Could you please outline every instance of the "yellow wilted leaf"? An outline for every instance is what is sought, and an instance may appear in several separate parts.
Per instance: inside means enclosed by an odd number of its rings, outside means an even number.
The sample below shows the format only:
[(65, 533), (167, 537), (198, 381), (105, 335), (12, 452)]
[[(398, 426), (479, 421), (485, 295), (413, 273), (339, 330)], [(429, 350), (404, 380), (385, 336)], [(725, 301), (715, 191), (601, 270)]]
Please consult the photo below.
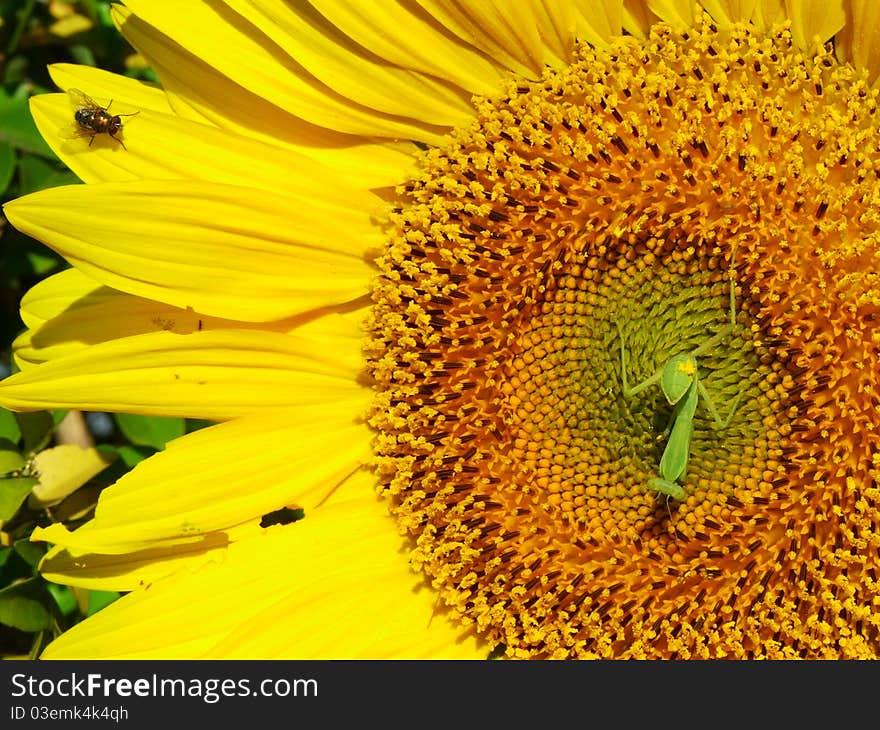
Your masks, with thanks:
[(84, 448), (71, 444), (66, 444), (47, 449), (34, 456), (34, 464), (38, 473), (39, 483), (34, 487), (30, 503), (32, 507), (44, 507), (56, 504), (85, 484), (112, 462), (113, 458), (94, 448)]

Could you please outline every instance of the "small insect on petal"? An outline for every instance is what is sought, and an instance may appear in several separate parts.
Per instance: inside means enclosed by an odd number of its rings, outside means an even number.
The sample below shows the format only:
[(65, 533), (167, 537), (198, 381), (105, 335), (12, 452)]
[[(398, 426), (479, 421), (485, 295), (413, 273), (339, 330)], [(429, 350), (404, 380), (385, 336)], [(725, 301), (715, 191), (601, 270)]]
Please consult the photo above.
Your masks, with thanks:
[(89, 137), (89, 146), (91, 146), (96, 135), (106, 133), (126, 149), (124, 142), (116, 135), (120, 133), (122, 128), (122, 116), (134, 116), (140, 112), (113, 115), (108, 111), (112, 103), (112, 99), (105, 108), (80, 90), (71, 88), (67, 93), (74, 107), (74, 118), (75, 126), (73, 137)]

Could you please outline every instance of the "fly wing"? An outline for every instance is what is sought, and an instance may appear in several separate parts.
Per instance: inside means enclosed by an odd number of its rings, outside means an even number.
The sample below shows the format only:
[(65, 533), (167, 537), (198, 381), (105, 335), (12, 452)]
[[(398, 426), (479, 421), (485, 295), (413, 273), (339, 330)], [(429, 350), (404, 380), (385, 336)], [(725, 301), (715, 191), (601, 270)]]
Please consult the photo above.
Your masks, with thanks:
[(74, 88), (67, 89), (67, 94), (70, 101), (75, 110), (84, 109), (92, 109), (99, 110), (103, 108), (90, 97), (81, 90)]
[(95, 131), (78, 123), (75, 118), (75, 113), (81, 110), (99, 110), (103, 109), (90, 97), (81, 90), (74, 88), (67, 89), (67, 95), (74, 112), (71, 116), (70, 121), (60, 129), (58, 133), (60, 138), (64, 140), (69, 140), (86, 137), (92, 138), (95, 134)]
[(59, 133), (59, 137), (64, 140), (70, 140), (82, 138), (90, 138), (96, 134), (92, 131), (73, 122), (68, 125), (63, 126)]

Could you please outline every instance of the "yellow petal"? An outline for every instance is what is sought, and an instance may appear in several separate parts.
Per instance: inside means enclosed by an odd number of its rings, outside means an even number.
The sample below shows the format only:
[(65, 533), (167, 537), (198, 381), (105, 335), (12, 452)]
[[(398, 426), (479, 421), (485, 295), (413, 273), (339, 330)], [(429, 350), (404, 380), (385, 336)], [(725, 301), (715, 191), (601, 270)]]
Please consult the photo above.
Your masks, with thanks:
[[(350, 101), (320, 82), (292, 59), (284, 58), (263, 34), (239, 15), (217, 4), (195, 2), (188, 4), (186, 11), (181, 13), (179, 3), (169, 0), (132, 0), (125, 4), (129, 10), (154, 30), (140, 29), (155, 36), (158, 32), (180, 45), (244, 89), (252, 90), (275, 106), (314, 124), (345, 133), (374, 137), (404, 138), (435, 144), (442, 134), (442, 130), (406, 117), (385, 114)], [(156, 57), (141, 46), (139, 51), (152, 62)], [(202, 93), (215, 93), (223, 90), (203, 87)], [(123, 20), (122, 31), (129, 38), (127, 23)], [(139, 47), (134, 37), (129, 37), (134, 46)]]
[[(93, 590), (124, 591), (149, 588), (153, 583), (179, 572), (190, 573), (207, 564), (223, 560), (227, 549), (234, 542), (256, 536), (266, 532), (255, 520), (227, 530), (203, 535), (200, 540), (185, 544), (177, 542), (166, 544), (158, 543), (147, 549), (135, 552), (118, 554), (93, 554), (70, 550), (59, 545), (50, 549), (39, 564), (40, 574), (49, 581)], [(50, 540), (53, 536), (69, 534), (63, 527), (53, 525), (35, 538)], [(79, 528), (78, 532), (88, 532), (90, 523)]]
[(742, 22), (747, 22), (753, 17), (758, 0), (702, 0), (701, 4), (708, 13), (712, 16), (719, 28), (726, 29), (733, 23)]
[(573, 3), (554, 0), (541, 0), (534, 4), (534, 14), (535, 22), (544, 50), (543, 55), (547, 64), (559, 68), (569, 63), (572, 59), (577, 36), (578, 15)]
[(275, 658), (318, 659), (486, 659), (490, 649), (455, 624), (453, 619), (436, 604), (436, 596), (413, 578), (409, 590), (403, 582), (403, 570), (373, 569), (370, 573), (350, 576), (331, 575), (292, 592), (250, 619), (263, 630), (243, 624), (212, 648), (203, 658), (244, 659)]
[(845, 24), (846, 19), (843, 7), (843, 0), (785, 0), (785, 4), (787, 15), (792, 21), (791, 31), (793, 40), (797, 46), (806, 51), (813, 51), (817, 44), (823, 44), (834, 36)]
[(623, 0), (601, 0), (597, 2), (593, 0), (578, 0), (575, 4), (577, 12), (577, 36), (595, 46), (602, 46), (607, 44), (614, 38), (620, 36), (622, 32)]
[[(42, 576), (51, 581), (95, 590), (128, 591), (149, 586), (156, 581), (183, 570), (192, 572), (203, 565), (221, 560), (228, 546), (240, 540), (247, 539), (264, 532), (260, 520), (251, 520), (223, 530), (203, 534), (195, 541), (183, 543), (178, 539), (167, 541), (156, 541), (146, 549), (125, 553), (88, 553), (58, 545), (50, 549), (41, 562), (39, 568)], [(370, 469), (361, 468), (342, 481), (314, 509), (322, 509), (326, 506), (353, 500), (363, 500), (366, 495), (374, 494), (376, 478)], [(35, 539), (64, 542), (71, 533), (62, 527), (53, 525), (42, 531), (38, 531)], [(82, 534), (94, 528), (94, 522), (88, 522), (77, 530), (77, 540), (84, 545), (89, 539)]]
[(94, 99), (106, 103), (113, 100), (114, 106), (122, 99), (136, 110), (147, 110), (162, 114), (170, 114), (172, 111), (164, 91), (156, 85), (93, 67), (60, 63), (48, 66), (49, 74), (55, 84), (62, 89), (77, 88), (82, 90)]
[(768, 30), (775, 24), (784, 22), (787, 19), (784, 0), (758, 0), (755, 7), (752, 18), (752, 23), (761, 30)]
[(476, 116), (468, 93), (452, 85), (421, 73), (392, 65), (356, 44), (306, 4), (293, 5), (277, 0), (225, 0), (226, 4), (264, 33), (297, 63), (339, 95), (358, 104), (387, 114), (410, 117), (431, 125), (454, 127), (468, 124)]
[[(75, 129), (70, 102), (65, 94), (43, 94), (30, 100), (32, 114), (42, 135), (60, 158), (84, 181), (89, 183), (143, 179), (194, 179), (267, 189), (271, 192), (288, 189), (291, 179), (338, 178), (338, 172), (323, 168), (316, 159), (288, 148), (256, 140), (215, 126), (182, 118), (169, 111), (164, 113), (137, 107), (118, 91), (112, 97), (114, 111), (139, 112), (135, 118), (124, 121), (120, 136), (126, 148), (105, 134), (97, 135), (91, 143), (88, 136), (74, 137), (71, 130)], [(395, 173), (352, 174), (352, 182), (363, 187), (400, 182), (404, 173), (403, 159), (409, 164), (411, 157), (399, 157)]]
[(647, 0), (647, 5), (650, 10), (657, 15), (660, 19), (678, 29), (686, 29), (694, 27), (696, 7), (694, 0)]
[(308, 333), (287, 335), (269, 332), (238, 330), (198, 331), (188, 335), (161, 332), (109, 341), (20, 372), (0, 381), (0, 404), (14, 410), (37, 410), (51, 408), (131, 412), (152, 415), (193, 417), (222, 420), (277, 408), (357, 398), (363, 387), (356, 380), (363, 364), (357, 339)]
[(94, 27), (92, 20), (85, 16), (73, 13), (62, 18), (50, 24), (47, 29), (50, 34), (59, 38), (69, 38), (78, 34), (87, 32)]
[(576, 17), (571, 3), (543, 3), (539, 0), (520, 0), (514, 3), (503, 0), (488, 0), (478, 3), (461, 4), (453, 0), (418, 0), (420, 5), (438, 22), (460, 38), (471, 44), (519, 75), (534, 79), (539, 78), (546, 64), (558, 66), (569, 58), (573, 45)]
[(651, 27), (658, 19), (646, 4), (644, 0), (624, 0), (623, 6), (622, 21), (623, 28), (632, 35), (638, 38), (644, 38), (648, 36)]
[[(251, 323), (213, 317), (118, 291), (90, 279), (76, 269), (69, 269), (42, 280), (26, 293), (21, 304), (21, 316), (28, 329), (14, 341), (14, 355), (21, 369), (78, 352), (97, 344), (135, 335), (164, 331), (180, 334), (221, 329), (256, 329), (285, 333), (293, 332), (312, 322), (312, 326), (337, 326), (339, 321), (326, 317), (315, 321), (313, 313), (278, 321)], [(361, 331), (358, 327), (349, 327), (353, 349)], [(353, 317), (362, 319), (362, 309), (351, 309)], [(332, 310), (325, 310), (326, 315), (334, 314)]]
[(289, 114), (251, 91), (238, 85), (177, 44), (162, 36), (118, 4), (113, 4), (110, 11), (120, 27), (124, 27), (128, 40), (151, 59), (151, 65), (162, 78), (164, 88), (176, 114), (197, 122), (210, 123), (238, 134), (271, 144), (289, 147), (318, 161), (345, 176), (360, 187), (371, 188), (396, 184), (412, 166), (417, 147), (412, 143), (399, 140), (378, 143), (316, 126)]
[(203, 536), (267, 514), (286, 506), (301, 506), (309, 513), (317, 504), (325, 501), (338, 485), (371, 459), (371, 431), (358, 421), (369, 402), (370, 391), (364, 388), (361, 397), (332, 403), (301, 407), (240, 419), (201, 430), (170, 442), (166, 450), (147, 459), (102, 493), (89, 529), (63, 533), (56, 527), (34, 532), (34, 539), (43, 539), (81, 553), (123, 553), (149, 549), (153, 544), (186, 544), (201, 540)]
[(849, 0), (846, 6), (847, 14), (847, 21), (843, 29), (835, 38), (835, 49), (839, 58), (861, 68), (867, 69), (870, 83), (875, 84), (880, 76), (880, 4), (873, 0)]
[[(155, 157), (151, 145), (163, 144), (164, 166), (175, 165), (185, 172), (187, 168), (177, 163), (180, 155), (189, 154), (177, 144), (175, 149), (167, 149), (165, 138), (168, 126), (179, 124), (175, 129), (189, 131), (199, 137), (207, 137), (204, 146), (216, 146), (230, 139), (231, 134), (263, 142), (259, 150), (271, 149), (283, 161), (308, 159), (342, 174), (353, 185), (366, 189), (395, 185), (406, 177), (412, 167), (415, 145), (400, 143), (365, 143), (358, 138), (331, 132), (310, 126), (306, 131), (288, 115), (273, 107), (282, 118), (283, 126), (273, 125), (264, 101), (253, 97), (252, 103), (242, 106), (247, 118), (236, 124), (225, 124), (228, 133), (222, 136), (204, 131), (206, 126), (217, 126), (210, 115), (194, 113), (180, 117), (180, 106), (172, 109), (165, 91), (145, 83), (90, 67), (55, 63), (49, 67), (50, 75), (57, 86), (65, 91), (70, 88), (86, 89), (94, 99), (119, 100), (131, 109), (152, 112), (150, 120), (160, 120), (161, 128), (156, 130), (154, 121), (150, 125), (149, 145), (139, 144), (140, 152)], [(110, 165), (105, 150), (101, 154), (72, 156), (64, 161), (86, 182), (131, 178), (118, 169), (125, 157), (114, 156)], [(45, 127), (37, 120), (42, 133), (57, 154), (61, 146), (55, 138), (58, 127)], [(236, 107), (229, 94), (224, 94), (220, 109), (229, 115)], [(230, 161), (225, 160), (226, 146), (216, 149), (214, 163), (230, 167)], [(150, 172), (157, 177), (172, 177), (161, 165)], [(251, 174), (250, 185), (262, 186), (255, 170)], [(32, 99), (31, 104), (44, 104), (42, 95)], [(62, 112), (69, 117), (70, 109), (66, 106)], [(243, 164), (242, 173), (249, 171), (249, 165)], [(192, 125), (180, 124), (186, 118)], [(251, 94), (237, 87), (244, 94)]]
[(265, 535), (231, 545), (223, 562), (187, 575), (181, 573), (126, 596), (61, 636), (46, 651), (42, 658), (197, 658), (206, 657), (291, 658), (356, 658), (485, 657), (488, 649), (435, 610), (436, 595), (410, 572), (395, 525), (387, 515), (384, 505), (371, 498), (330, 506), (293, 525), (267, 530)]
[(154, 301), (116, 291), (89, 278), (76, 269), (69, 269), (41, 281), (25, 294), (21, 304), (21, 316), (28, 329), (14, 341), (15, 359), (22, 369), (47, 361), (70, 355), (102, 342), (145, 333), (163, 331), (186, 334), (202, 329), (254, 326), (215, 318)]
[(25, 294), (21, 302), (21, 315), (24, 323), (29, 329), (41, 326), (51, 319), (60, 316), (80, 300), (95, 296), (97, 302), (104, 293), (112, 293), (112, 290), (89, 278), (76, 269), (67, 269), (40, 281)]
[(368, 213), (378, 199), (351, 191), (328, 189), (315, 180), (297, 182), (293, 177), (288, 188), (305, 188), (306, 183), (321, 186), (298, 197), (289, 193), (271, 195), (252, 188), (191, 181), (141, 181), (52, 188), (6, 203), (5, 214), (19, 230), (46, 243), (82, 270), (86, 275), (122, 291), (220, 317), (250, 321), (267, 321), (355, 299), (365, 293), (373, 273), (363, 254), (368, 245), (379, 242)]
[(408, 68), (444, 79), (472, 93), (490, 96), (496, 94), (507, 75), (503, 66), (463, 41), (449, 36), (439, 24), (413, 4), (362, 2), (341, 3), (336, 0), (311, 0), (310, 4), (331, 23), (361, 46), (391, 63), (403, 68)]
[(94, 448), (85, 448), (72, 444), (64, 444), (43, 450), (34, 457), (34, 465), (37, 470), (39, 482), (33, 489), (31, 503), (36, 509), (57, 504), (102, 471), (113, 461), (112, 457)]
[(363, 499), (366, 494), (375, 494), (377, 490), (377, 478), (371, 465), (367, 465), (354, 472), (334, 487), (326, 496), (315, 503), (314, 509), (322, 508), (341, 502)]

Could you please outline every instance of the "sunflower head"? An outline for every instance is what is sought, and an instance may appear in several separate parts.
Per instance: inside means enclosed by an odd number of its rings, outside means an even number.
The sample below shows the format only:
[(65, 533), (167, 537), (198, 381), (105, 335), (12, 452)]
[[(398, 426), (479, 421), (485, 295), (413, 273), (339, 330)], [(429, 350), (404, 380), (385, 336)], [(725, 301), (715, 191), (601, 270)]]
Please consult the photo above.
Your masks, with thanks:
[[(48, 242), (77, 266), (29, 294), (18, 354), (26, 369), (0, 384), (0, 402), (14, 408), (65, 407), (205, 418), (223, 422), (176, 441), (104, 492), (92, 522), (74, 533), (54, 524), (37, 536), (58, 543), (42, 569), (58, 579), (129, 594), (52, 645), (54, 656), (495, 656), (549, 658), (871, 657), (880, 654), (880, 517), (878, 488), (880, 148), (877, 131), (879, 56), (870, 43), (879, 12), (868, 4), (745, 2), (638, 2), (374, 2), (218, 3), (127, 0), (113, 14), (162, 79), (163, 89), (67, 68), (57, 78), (113, 103), (124, 120), (125, 146), (80, 140), (55, 147), (87, 184), (49, 190), (5, 206), (15, 226)], [(34, 100), (42, 130), (73, 122), (69, 105)]]
[[(874, 487), (873, 467), (828, 459), (826, 447), (871, 421), (873, 407), (859, 388), (877, 389), (871, 367), (877, 349), (851, 348), (844, 329), (863, 330), (878, 303), (866, 296), (868, 242), (876, 240), (876, 94), (861, 75), (824, 50), (811, 57), (795, 51), (788, 27), (760, 36), (741, 24), (721, 32), (706, 18), (686, 33), (658, 25), (645, 43), (625, 37), (602, 51), (582, 46), (574, 63), (533, 83), (513, 83), (502, 98), (480, 102), (478, 122), (424, 155), (421, 174), (401, 190), (373, 299), (371, 364), (379, 386), (373, 416), (382, 481), (402, 529), (416, 540), (411, 559), (460, 613), (512, 656), (751, 656), (823, 652), (822, 632), (840, 632), (844, 598), (862, 577), (847, 530), (828, 529), (832, 513)], [(874, 640), (873, 630), (849, 647), (864, 652)], [(841, 597), (816, 615), (817, 595)]]

